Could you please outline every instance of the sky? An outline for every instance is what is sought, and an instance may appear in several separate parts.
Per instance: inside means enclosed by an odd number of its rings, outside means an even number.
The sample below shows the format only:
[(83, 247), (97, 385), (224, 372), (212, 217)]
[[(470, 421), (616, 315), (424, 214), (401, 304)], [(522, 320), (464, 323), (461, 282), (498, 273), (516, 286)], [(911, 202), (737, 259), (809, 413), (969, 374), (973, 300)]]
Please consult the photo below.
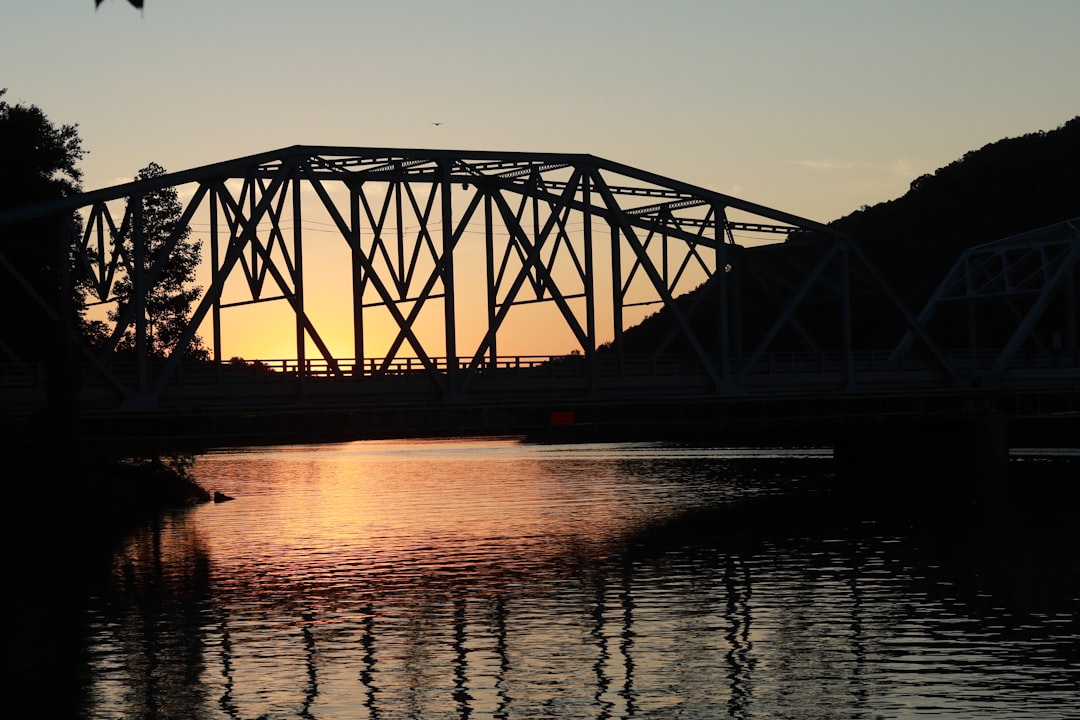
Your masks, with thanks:
[(88, 155), (81, 164), (87, 191), (125, 182), (152, 161), (172, 172), (294, 145), (587, 153), (821, 222), (903, 195), (911, 181), (995, 140), (1058, 127), (1080, 113), (1078, 0), (910, 0), (887, 2), (872, 0), (666, 0), (548, 0), (542, 3), (511, 0), (316, 0), (146, 0), (143, 11), (119, 0), (13, 0), (5, 0), (0, 15), (0, 80), (8, 102), (38, 105), (55, 124), (77, 124)]

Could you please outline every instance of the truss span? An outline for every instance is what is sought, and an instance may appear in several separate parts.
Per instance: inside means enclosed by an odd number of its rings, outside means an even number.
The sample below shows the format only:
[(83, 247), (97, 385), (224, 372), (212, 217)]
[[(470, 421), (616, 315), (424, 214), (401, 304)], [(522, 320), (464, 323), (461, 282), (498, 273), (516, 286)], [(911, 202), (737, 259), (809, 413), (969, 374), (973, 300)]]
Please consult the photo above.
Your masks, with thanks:
[[(0, 212), (0, 227), (44, 216), (60, 217), (68, 293), (84, 292), (92, 308), (115, 308), (102, 342), (80, 346), (81, 403), (104, 412), (229, 403), (304, 404), (322, 396), (325, 402), (389, 403), (406, 385), (418, 402), (498, 402), (510, 395), (653, 398), (667, 395), (724, 398), (750, 394), (843, 393), (902, 386), (938, 389), (973, 385), (971, 355), (962, 361), (896, 298), (858, 246), (819, 222), (590, 155), (297, 146), (94, 191), (48, 204)], [(202, 290), (190, 319), (173, 345), (156, 354), (149, 352), (147, 302), (186, 228), (203, 242)], [(178, 229), (152, 246), (144, 239), (144, 208), (154, 194), (171, 187), (184, 199)], [(257, 324), (258, 332), (282, 339), (283, 354), (253, 358), (235, 340), (253, 324), (233, 317), (272, 306), (276, 320)], [(863, 299), (873, 297), (875, 314), (889, 315), (897, 336), (883, 343), (877, 316), (866, 339), (857, 317)], [(992, 362), (995, 382), (1008, 382), (1008, 364), (1030, 355), (1018, 340)], [(43, 316), (60, 316), (2, 254), (2, 269), (37, 301)], [(126, 276), (138, 291), (127, 307), (116, 306), (116, 281)], [(42, 382), (28, 381), (8, 397), (42, 401)], [(186, 351), (197, 336), (208, 347), (211, 359), (192, 363)], [(7, 367), (30, 367), (12, 352)], [(134, 338), (134, 350), (118, 351), (124, 338)], [(252, 392), (249, 379), (274, 380)]]

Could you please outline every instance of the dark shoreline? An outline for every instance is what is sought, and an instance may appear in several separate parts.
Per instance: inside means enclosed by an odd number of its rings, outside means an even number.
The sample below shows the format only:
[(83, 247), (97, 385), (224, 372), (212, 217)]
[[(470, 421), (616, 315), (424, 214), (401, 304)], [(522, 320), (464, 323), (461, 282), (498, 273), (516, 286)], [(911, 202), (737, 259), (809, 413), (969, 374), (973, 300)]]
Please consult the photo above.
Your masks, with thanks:
[(84, 455), (74, 451), (23, 448), (16, 452), (7, 451), (7, 532), (17, 541), (20, 536), (37, 535), (42, 524), (61, 528), (72, 537), (109, 538), (122, 534), (141, 523), (162, 513), (194, 506), (212, 501), (214, 496), (187, 473), (184, 463), (160, 458), (119, 458)]

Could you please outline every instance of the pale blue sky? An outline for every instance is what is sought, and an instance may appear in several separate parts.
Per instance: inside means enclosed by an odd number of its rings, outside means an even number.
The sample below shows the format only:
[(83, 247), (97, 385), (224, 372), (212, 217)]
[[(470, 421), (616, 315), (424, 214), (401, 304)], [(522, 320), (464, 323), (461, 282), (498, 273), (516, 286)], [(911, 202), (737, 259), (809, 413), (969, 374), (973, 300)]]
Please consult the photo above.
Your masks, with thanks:
[(83, 163), (87, 190), (122, 182), (151, 161), (179, 170), (295, 144), (590, 153), (823, 222), (903, 193), (911, 180), (993, 140), (1057, 127), (1080, 112), (1080, 0), (918, 0), (822, 0), (517, 1), (208, 0), (148, 0), (142, 13), (123, 0), (105, 0), (96, 11), (92, 0), (5, 0), (0, 15), (0, 81), (9, 101), (39, 105), (55, 123), (77, 123), (89, 154)]

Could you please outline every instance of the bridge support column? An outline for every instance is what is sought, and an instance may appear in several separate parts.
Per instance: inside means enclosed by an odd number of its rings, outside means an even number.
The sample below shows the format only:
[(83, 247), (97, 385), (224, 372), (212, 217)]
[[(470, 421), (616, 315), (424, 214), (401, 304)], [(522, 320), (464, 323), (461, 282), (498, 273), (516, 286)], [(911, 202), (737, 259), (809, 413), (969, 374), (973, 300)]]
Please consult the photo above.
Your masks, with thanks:
[(904, 419), (853, 424), (840, 429), (834, 442), (834, 456), (838, 490), (845, 499), (883, 509), (946, 511), (977, 504), (988, 508), (1003, 507), (1008, 503), (1009, 480), (1008, 476), (1009, 418), (1001, 412), (984, 412), (947, 420)]

